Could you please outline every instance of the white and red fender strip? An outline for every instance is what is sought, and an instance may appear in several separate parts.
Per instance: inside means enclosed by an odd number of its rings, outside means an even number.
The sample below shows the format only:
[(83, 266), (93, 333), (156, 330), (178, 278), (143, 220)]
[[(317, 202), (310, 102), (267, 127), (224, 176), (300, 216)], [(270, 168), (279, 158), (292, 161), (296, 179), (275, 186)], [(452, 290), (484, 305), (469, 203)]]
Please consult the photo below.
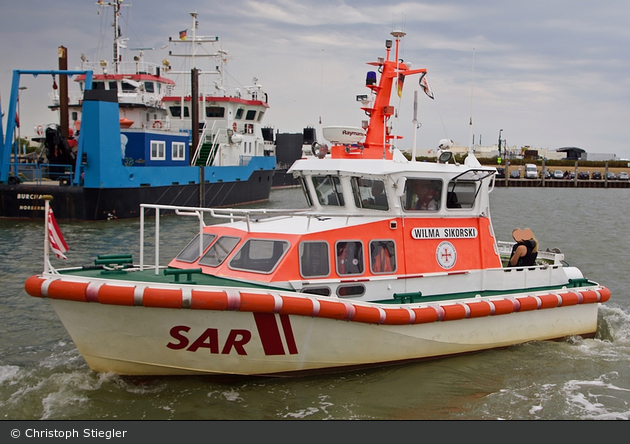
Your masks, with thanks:
[(198, 310), (223, 310), (259, 313), (271, 313), (326, 318), (373, 324), (396, 325), (416, 324), (510, 314), (511, 313), (603, 302), (610, 300), (610, 290), (602, 286), (591, 289), (561, 290), (547, 294), (479, 300), (433, 303), (402, 307), (393, 305), (368, 303), (334, 299), (323, 299), (301, 294), (289, 295), (269, 292), (240, 291), (235, 289), (221, 290), (202, 290), (189, 287), (161, 287), (133, 285), (111, 285), (106, 283), (80, 282), (55, 277), (30, 276), (25, 283), (25, 290), (30, 296), (115, 305)]

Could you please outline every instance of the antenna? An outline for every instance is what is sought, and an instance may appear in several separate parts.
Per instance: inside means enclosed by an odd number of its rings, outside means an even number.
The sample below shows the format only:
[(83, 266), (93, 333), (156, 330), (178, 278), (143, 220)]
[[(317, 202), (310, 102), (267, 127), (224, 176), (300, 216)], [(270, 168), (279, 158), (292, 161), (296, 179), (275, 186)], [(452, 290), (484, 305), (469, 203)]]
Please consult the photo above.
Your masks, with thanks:
[(469, 133), (469, 154), (473, 152), (472, 143), (472, 128), (473, 122), (472, 117), (473, 99), (474, 77), (474, 63), (475, 49), (473, 48), (472, 68), (471, 81), (471, 101), (470, 110)]

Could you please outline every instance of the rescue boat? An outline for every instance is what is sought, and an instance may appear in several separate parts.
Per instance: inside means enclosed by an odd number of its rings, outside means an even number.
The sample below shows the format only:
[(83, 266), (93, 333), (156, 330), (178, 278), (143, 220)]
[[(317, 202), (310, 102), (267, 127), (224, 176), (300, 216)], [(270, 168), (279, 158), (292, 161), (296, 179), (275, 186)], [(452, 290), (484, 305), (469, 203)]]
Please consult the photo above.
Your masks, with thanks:
[[(609, 289), (584, 277), (578, 268), (568, 266), (559, 250), (539, 252), (534, 265), (511, 267), (506, 265), (513, 243), (497, 241), (490, 216), (489, 200), (497, 169), (480, 165), (471, 151), (463, 163), (456, 163), (444, 143), (436, 163), (409, 161), (394, 145), (387, 123), (394, 113), (389, 98), (398, 78), (426, 74), (426, 69), (411, 69), (397, 57), (403, 32), (397, 31), (386, 45), (386, 56), (371, 64), (381, 75), (369, 71), (366, 82), (369, 92), (362, 105), (370, 120), (359, 128), (334, 127), (327, 131), (332, 147), (316, 146), (316, 155), (297, 160), (289, 170), (301, 184), (309, 208), (302, 210), (241, 209), (182, 207), (151, 204), (141, 205), (139, 258), (134, 262), (132, 255), (99, 255), (91, 266), (54, 270), (45, 252), (44, 273), (27, 278), (25, 289), (29, 295), (48, 299), (86, 361), (94, 371), (131, 375), (257, 375), (284, 376), (339, 371), (429, 359), (573, 336), (593, 337), (597, 330), (598, 306), (611, 298)], [(200, 225), (189, 244), (166, 265), (160, 265), (160, 214), (167, 212), (197, 217)], [(145, 214), (155, 214), (154, 239), (145, 239)], [(154, 248), (155, 264), (145, 263), (145, 241)], [(208, 218), (226, 221), (205, 225)]]

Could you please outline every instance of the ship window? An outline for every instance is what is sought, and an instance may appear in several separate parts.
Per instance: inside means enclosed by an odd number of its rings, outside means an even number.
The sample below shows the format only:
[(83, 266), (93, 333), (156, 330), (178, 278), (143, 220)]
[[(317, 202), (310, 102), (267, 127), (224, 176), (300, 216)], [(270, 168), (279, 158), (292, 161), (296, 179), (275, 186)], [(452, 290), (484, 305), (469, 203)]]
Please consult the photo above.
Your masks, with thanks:
[[(181, 118), (181, 106), (175, 105), (177, 106), (171, 106), (170, 105), (169, 110), (172, 116), (177, 118)], [(184, 117), (189, 117), (189, 109), (188, 107), (184, 107)]]
[[(180, 261), (190, 263), (195, 262), (200, 255), (199, 246), (199, 233), (189, 243), (178, 255), (176, 259)], [(203, 249), (204, 251), (216, 237), (216, 234), (203, 233)]]
[(144, 83), (145, 91), (149, 93), (154, 93), (154, 83), (149, 81), (145, 81)]
[(351, 285), (345, 285), (337, 287), (337, 295), (340, 297), (357, 297), (362, 296), (365, 292), (365, 286), (362, 284), (355, 284)]
[(327, 287), (308, 287), (310, 288), (305, 288), (300, 292), (307, 294), (312, 294), (322, 296), (330, 296), (331, 294), (331, 289)]
[(259, 112), (257, 121), (260, 122), (261, 122), (264, 115), (265, 114), (264, 111), (260, 111), (262, 112)]
[(447, 209), (471, 208), (473, 207), (476, 195), (478, 190), (475, 182), (453, 181), (449, 183), (447, 190)]
[(235, 118), (236, 119), (242, 119), (244, 111), (244, 109), (243, 108), (239, 108), (236, 113)]
[(199, 261), (199, 264), (212, 267), (218, 267), (234, 249), (240, 240), (238, 237), (222, 236), (217, 240)]
[(214, 106), (207, 106), (206, 109), (206, 117), (211, 118), (222, 118), (224, 117), (225, 109), (224, 107)]
[(105, 86), (104, 82), (93, 82), (92, 87), (93, 90), (105, 90)]
[(172, 142), (172, 160), (185, 160), (185, 143), (179, 142)]
[(153, 160), (165, 160), (165, 141), (151, 141), (150, 146), (151, 146), (150, 159)]
[(132, 92), (136, 91), (136, 86), (129, 83), (123, 80), (121, 86), (122, 91), (125, 92)]
[(363, 252), (363, 244), (359, 241), (341, 241), (336, 243), (337, 272), (339, 275), (360, 274), (364, 273)]
[(271, 273), (285, 254), (289, 247), (289, 242), (281, 240), (259, 239), (248, 239), (235, 255), (229, 264), (230, 268), (251, 272), (264, 273)]
[(442, 180), (437, 180), (417, 179), (407, 178), (405, 186), (405, 190), (403, 196), (403, 206), (405, 210), (416, 211), (436, 211), (441, 208), (442, 190)]
[(301, 242), (299, 246), (300, 274), (305, 278), (312, 277), (322, 277), (330, 275), (329, 250), (328, 242)]
[(370, 242), (370, 264), (371, 272), (375, 274), (388, 273), (392, 273), (396, 271), (395, 243), (390, 240), (374, 240)]
[(384, 182), (380, 180), (374, 180), (355, 177), (352, 180), (352, 186), (355, 205), (359, 208), (382, 210), (389, 210), (385, 189)]
[(248, 110), (246, 114), (246, 120), (250, 121), (255, 119), (256, 111), (257, 110)]
[(112, 90), (117, 91), (117, 82), (113, 81), (110, 81), (109, 84), (109, 90)]
[(318, 200), (321, 205), (340, 206), (344, 206), (344, 201), (339, 177), (327, 175), (329, 176), (313, 176), (313, 182), (317, 195)]

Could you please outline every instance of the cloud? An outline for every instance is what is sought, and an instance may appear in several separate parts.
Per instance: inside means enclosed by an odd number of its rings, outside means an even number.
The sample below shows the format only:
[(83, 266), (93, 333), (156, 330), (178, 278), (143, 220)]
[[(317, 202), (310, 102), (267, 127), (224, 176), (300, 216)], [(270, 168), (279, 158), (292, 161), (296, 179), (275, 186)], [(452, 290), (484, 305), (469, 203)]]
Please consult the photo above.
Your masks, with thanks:
[[(159, 48), (180, 30), (193, 26), (189, 11), (198, 11), (198, 34), (219, 36), (219, 46), (229, 51), (228, 73), (233, 81), (245, 85), (256, 75), (268, 93), (271, 107), (264, 120), (283, 132), (297, 132), (307, 125), (317, 125), (320, 118), (326, 125), (359, 125), (365, 117), (354, 97), (365, 92), (366, 63), (384, 55), (384, 42), (394, 28), (406, 31), (399, 56), (415, 68), (426, 67), (437, 100), (421, 102), (418, 146), (434, 147), (446, 132), (459, 143), (468, 144), (470, 115), (476, 140), (495, 141), (501, 127), (509, 145), (552, 148), (571, 145), (597, 152), (611, 152), (630, 158), (630, 130), (625, 119), (630, 113), (630, 10), (618, 2), (598, 2), (569, 0), (516, 2), (447, 0), (384, 2), (373, 0), (272, 0), (237, 0), (222, 3), (188, 0), (185, 10), (176, 2), (164, 2), (156, 9), (153, 2), (134, 0), (131, 7), (122, 8), (121, 25), (131, 47), (154, 47), (144, 53), (147, 60), (158, 62), (169, 55)], [(0, 17), (0, 35), (5, 43), (0, 49), (0, 92), (7, 102), (12, 69), (56, 69), (56, 51), (59, 44), (68, 47), (71, 67), (77, 66), (82, 52), (92, 60), (111, 59), (111, 8), (60, 0), (31, 0), (27, 2), (3, 2)], [(35, 123), (48, 122), (52, 115), (45, 107), (51, 81), (30, 78), (23, 96), (25, 130)], [(410, 145), (413, 90), (419, 87), (412, 78), (405, 85), (405, 94), (398, 105), (400, 134), (405, 137), (401, 143)]]

